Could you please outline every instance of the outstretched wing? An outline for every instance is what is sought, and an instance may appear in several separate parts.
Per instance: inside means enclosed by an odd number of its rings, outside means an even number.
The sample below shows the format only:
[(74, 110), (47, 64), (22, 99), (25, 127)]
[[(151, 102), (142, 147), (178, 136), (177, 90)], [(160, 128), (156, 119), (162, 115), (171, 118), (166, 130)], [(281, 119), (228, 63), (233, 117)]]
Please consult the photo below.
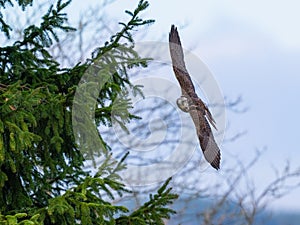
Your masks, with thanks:
[(183, 95), (187, 95), (190, 97), (197, 97), (193, 94), (195, 94), (195, 89), (191, 79), (186, 68), (184, 60), (184, 56), (177, 28), (173, 25), (172, 24), (171, 29), (169, 36), (169, 46), (172, 62), (174, 72), (177, 79), (182, 89), (182, 93)]
[(192, 101), (195, 106), (203, 108), (205, 115), (208, 119), (211, 125), (216, 129), (215, 122), (210, 112), (206, 106), (203, 102), (197, 95), (193, 84), (189, 74), (186, 68), (184, 60), (184, 56), (179, 35), (177, 29), (174, 25), (172, 25), (171, 30), (169, 34), (169, 45), (170, 53), (172, 61), (173, 70), (178, 81), (181, 87), (182, 92), (182, 96), (183, 95), (187, 97)]
[(173, 68), (176, 77), (181, 87), (182, 94), (188, 98), (191, 103), (191, 108), (189, 112), (196, 128), (201, 148), (203, 152), (205, 159), (216, 169), (220, 169), (220, 158), (221, 160), (220, 150), (214, 139), (208, 120), (214, 128), (216, 128), (214, 120), (210, 112), (206, 106), (203, 102), (197, 95), (193, 84), (185, 65), (183, 51), (177, 29), (173, 24), (171, 30), (169, 34), (169, 45)]
[(197, 134), (200, 144), (202, 150), (205, 158), (211, 165), (213, 167), (218, 170), (220, 168), (220, 164), (221, 156), (220, 150), (216, 142), (215, 141), (211, 128), (207, 120), (203, 115), (201, 110), (193, 109), (189, 112), (195, 125)]

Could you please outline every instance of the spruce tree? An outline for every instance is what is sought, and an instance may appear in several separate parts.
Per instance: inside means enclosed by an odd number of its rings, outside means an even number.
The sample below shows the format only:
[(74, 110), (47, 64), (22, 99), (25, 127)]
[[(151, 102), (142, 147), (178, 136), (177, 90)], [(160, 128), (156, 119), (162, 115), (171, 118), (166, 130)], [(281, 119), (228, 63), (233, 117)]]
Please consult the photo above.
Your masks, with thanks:
[[(96, 97), (95, 111), (94, 116), (95, 126), (105, 125), (110, 126), (113, 118), (125, 129), (128, 122), (137, 117), (129, 112), (132, 103), (126, 94), (128, 89), (138, 93), (142, 92), (139, 88), (131, 84), (128, 72), (131, 68), (146, 67), (149, 59), (140, 58), (133, 48), (134, 42), (132, 31), (141, 26), (153, 23), (153, 20), (143, 20), (138, 15), (148, 7), (148, 2), (141, 0), (134, 11), (125, 11), (130, 18), (128, 22), (120, 23), (123, 28), (109, 39), (103, 46), (96, 49), (87, 61), (70, 68), (62, 68), (59, 63), (52, 57), (48, 50), (54, 42), (59, 42), (57, 31), (71, 32), (75, 29), (67, 25), (67, 16), (64, 11), (71, 1), (65, 2), (58, 0), (56, 4), (51, 6), (42, 18), (40, 25), (31, 25), (24, 29), (22, 39), (15, 41), (12, 45), (0, 47), (0, 107), (1, 111), (0, 120), (0, 224), (57, 224), (61, 225), (74, 224), (163, 224), (163, 219), (168, 218), (174, 211), (166, 206), (178, 197), (167, 186), (170, 179), (141, 207), (132, 212), (123, 206), (113, 205), (109, 199), (113, 200), (117, 194), (121, 196), (129, 191), (123, 183), (117, 172), (126, 168), (125, 161), (127, 154), (117, 162), (112, 156), (113, 152), (101, 137), (101, 133), (96, 133), (101, 141), (101, 148), (84, 150), (83, 144), (94, 141), (87, 131), (86, 137), (76, 138), (77, 133), (73, 130), (72, 119), (73, 106), (81, 102), (74, 102), (74, 96), (83, 75), (89, 69), (96, 65), (101, 67), (97, 74), (106, 78), (105, 83)], [(13, 28), (2, 18), (7, 6), (21, 7), (25, 10), (32, 5), (33, 1), (20, 1), (5, 0), (0, 2), (0, 24), (3, 37), (9, 38)], [(84, 169), (84, 162), (91, 160), (100, 155), (105, 158), (94, 175)], [(124, 96), (119, 100), (119, 113), (112, 113), (114, 103), (119, 96)], [(80, 123), (79, 117), (76, 125), (88, 128), (89, 124)]]

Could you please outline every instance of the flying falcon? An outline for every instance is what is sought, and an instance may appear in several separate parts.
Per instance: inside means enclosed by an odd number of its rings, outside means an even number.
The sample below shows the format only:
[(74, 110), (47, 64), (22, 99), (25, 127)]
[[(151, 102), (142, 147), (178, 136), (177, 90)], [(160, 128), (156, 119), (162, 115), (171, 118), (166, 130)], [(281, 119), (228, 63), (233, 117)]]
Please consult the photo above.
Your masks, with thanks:
[(180, 109), (185, 112), (190, 114), (196, 128), (197, 135), (199, 139), (200, 145), (203, 152), (205, 158), (211, 165), (213, 167), (218, 170), (220, 167), (220, 161), (221, 157), (220, 150), (215, 140), (211, 129), (210, 124), (216, 129), (216, 125), (211, 113), (205, 104), (198, 96), (195, 91), (195, 88), (188, 72), (185, 65), (183, 51), (177, 29), (173, 24), (171, 30), (169, 34), (169, 46), (171, 58), (172, 60), (173, 70), (178, 81), (181, 87), (182, 95), (181, 97), (177, 99), (177, 104)]

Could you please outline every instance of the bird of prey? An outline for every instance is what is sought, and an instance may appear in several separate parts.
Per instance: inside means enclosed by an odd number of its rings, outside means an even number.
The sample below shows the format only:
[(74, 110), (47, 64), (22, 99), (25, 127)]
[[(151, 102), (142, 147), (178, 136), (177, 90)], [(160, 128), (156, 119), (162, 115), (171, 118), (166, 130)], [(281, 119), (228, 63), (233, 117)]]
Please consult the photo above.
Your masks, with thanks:
[(171, 29), (169, 36), (169, 45), (170, 53), (172, 61), (173, 70), (178, 81), (181, 87), (182, 95), (176, 102), (179, 108), (183, 111), (190, 114), (196, 128), (197, 135), (199, 139), (200, 145), (203, 152), (205, 158), (211, 165), (213, 167), (218, 170), (220, 167), (220, 161), (221, 157), (220, 150), (215, 140), (211, 129), (210, 124), (216, 129), (216, 125), (211, 113), (205, 104), (198, 96), (195, 91), (195, 88), (193, 84), (189, 74), (186, 68), (184, 60), (184, 56), (179, 35), (176, 27), (172, 24)]

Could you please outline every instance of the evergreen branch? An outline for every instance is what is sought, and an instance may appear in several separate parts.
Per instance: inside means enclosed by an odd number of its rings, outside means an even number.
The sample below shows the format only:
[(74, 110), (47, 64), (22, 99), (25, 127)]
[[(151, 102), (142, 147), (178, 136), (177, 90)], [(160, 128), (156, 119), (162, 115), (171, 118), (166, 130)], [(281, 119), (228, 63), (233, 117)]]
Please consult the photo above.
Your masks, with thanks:
[(111, 37), (110, 42), (106, 42), (104, 47), (101, 47), (95, 50), (93, 54), (93, 58), (97, 58), (102, 55), (111, 50), (119, 46), (119, 42), (122, 37), (126, 39), (131, 43), (132, 43), (133, 45), (134, 41), (130, 32), (131, 31), (136, 27), (143, 25), (154, 23), (154, 20), (150, 19), (151, 20), (143, 20), (138, 17), (138, 14), (145, 10), (149, 5), (148, 1), (140, 0), (137, 7), (132, 14), (129, 10), (125, 10), (125, 13), (129, 14), (132, 18), (130, 20), (127, 24), (120, 22), (119, 24), (123, 26), (122, 30), (116, 34)]
[(12, 29), (7, 23), (6, 24), (4, 20), (3, 20), (1, 12), (0, 13), (0, 24), (1, 30), (9, 40), (10, 36), (10, 33), (9, 33)]
[(32, 44), (35, 46), (39, 46), (37, 47), (44, 46), (49, 47), (53, 43), (52, 39), (50, 36), (50, 33), (56, 41), (58, 42), (59, 40), (54, 30), (55, 29), (60, 29), (66, 32), (73, 31), (75, 31), (75, 29), (71, 27), (62, 25), (67, 21), (66, 13), (62, 13), (62, 10), (70, 4), (71, 0), (67, 1), (67, 2), (62, 4), (62, 0), (59, 0), (56, 5), (56, 9), (53, 9), (53, 5), (51, 5), (47, 13), (42, 17), (43, 21), (40, 26), (40, 27), (31, 26), (24, 30), (24, 40), (19, 44), (22, 45)]
[[(79, 107), (84, 116), (89, 116), (90, 109), (94, 107), (95, 97), (97, 102), (96, 119), (106, 125), (110, 125), (112, 116), (123, 126), (132, 119), (138, 117), (129, 113), (132, 103), (128, 95), (129, 87), (133, 93), (142, 95), (141, 87), (131, 84), (128, 74), (128, 70), (134, 67), (146, 67), (149, 58), (141, 58), (133, 48), (134, 42), (132, 34), (135, 27), (152, 23), (154, 20), (141, 20), (138, 15), (149, 6), (148, 1), (140, 0), (138, 6), (133, 12), (125, 11), (132, 18), (126, 23), (120, 23), (122, 27), (121, 31), (112, 36), (110, 40), (103, 47), (96, 49), (90, 60), (83, 64), (79, 63), (72, 68), (60, 69), (58, 63), (46, 49), (58, 40), (57, 29), (67, 32), (75, 30), (66, 25), (67, 17), (63, 10), (70, 4), (70, 0), (65, 2), (58, 0), (56, 5), (52, 5), (42, 18), (42, 22), (38, 26), (32, 25), (27, 27), (23, 32), (23, 39), (15, 42), (13, 46), (0, 47), (0, 96), (0, 212), (0, 224), (57, 224), (68, 225), (80, 223), (85, 225), (92, 224), (114, 224), (118, 215), (128, 213), (128, 208), (121, 206), (115, 206), (110, 200), (129, 192), (118, 173), (126, 168), (125, 160), (128, 153), (119, 161), (114, 160), (107, 150), (104, 155), (105, 159), (95, 175), (91, 176), (83, 167), (88, 155), (77, 146), (81, 145), (91, 151), (96, 151), (88, 147), (87, 143), (102, 142), (96, 148), (111, 149), (100, 136), (91, 136), (87, 128), (95, 127), (94, 121), (90, 120), (86, 124), (79, 115), (77, 123), (81, 128), (88, 131), (83, 134), (79, 134), (81, 140), (75, 139), (74, 127), (72, 123), (72, 106), (82, 104), (73, 100), (78, 84), (88, 67), (95, 65), (98, 73), (106, 82), (91, 82), (96, 85), (102, 85), (100, 93), (90, 93), (90, 89), (86, 89), (87, 94), (82, 96), (83, 102), (88, 98), (93, 100), (92, 105)], [(168, 180), (150, 200), (139, 209), (128, 216), (124, 220), (145, 221), (139, 224), (155, 223), (160, 224), (163, 218), (168, 218), (174, 211), (165, 206), (178, 197), (167, 188)], [(0, 25), (4, 33), (9, 36), (9, 27), (0, 15)], [(24, 7), (33, 0), (17, 0)], [(0, 7), (6, 3), (0, 0)]]
[[(12, 31), (12, 28), (3, 20), (3, 16), (1, 12), (0, 13), (0, 28), (1, 30), (9, 40), (10, 37), (10, 33), (8, 32)], [(23, 11), (24, 9), (25, 11), (25, 7), (28, 5), (32, 4), (32, 1), (34, 0), (19, 0), (17, 1), (20, 7), (21, 5)], [(7, 3), (11, 6), (13, 6), (13, 4), (11, 0), (1, 0), (0, 2), (0, 6), (1, 8), (5, 8), (6, 7), (5, 4)]]
[(166, 188), (171, 180), (170, 177), (162, 186), (155, 195), (150, 195), (150, 200), (144, 204), (138, 209), (128, 216), (121, 216), (116, 220), (116, 224), (123, 225), (129, 224), (144, 225), (152, 224), (159, 225), (163, 225), (164, 223), (163, 219), (169, 219), (171, 214), (177, 213), (171, 209), (166, 207), (166, 205), (172, 204), (174, 200), (178, 198), (178, 195), (171, 193), (172, 188)]

